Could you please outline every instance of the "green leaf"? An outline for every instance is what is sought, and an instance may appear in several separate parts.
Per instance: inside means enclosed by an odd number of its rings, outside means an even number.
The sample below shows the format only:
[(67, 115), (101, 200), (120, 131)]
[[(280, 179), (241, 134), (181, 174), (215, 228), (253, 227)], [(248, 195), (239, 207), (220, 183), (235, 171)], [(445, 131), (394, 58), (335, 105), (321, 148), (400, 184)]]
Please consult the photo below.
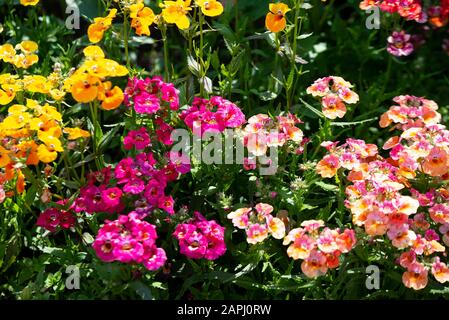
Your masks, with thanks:
[(323, 189), (323, 190), (337, 192), (339, 191), (339, 187), (335, 185), (325, 183), (321, 181), (316, 181), (315, 184)]

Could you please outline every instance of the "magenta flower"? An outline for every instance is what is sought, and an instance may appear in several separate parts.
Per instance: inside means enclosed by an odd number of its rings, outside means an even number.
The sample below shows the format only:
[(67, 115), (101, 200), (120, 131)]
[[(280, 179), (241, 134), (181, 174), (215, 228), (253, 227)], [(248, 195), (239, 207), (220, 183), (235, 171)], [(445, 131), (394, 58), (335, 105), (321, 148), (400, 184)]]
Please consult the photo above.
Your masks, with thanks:
[(389, 36), (387, 40), (388, 42), (387, 50), (390, 54), (398, 57), (401, 56), (407, 56), (411, 54), (414, 50), (414, 46), (411, 41), (411, 36), (410, 34), (406, 34), (404, 30), (399, 32), (393, 32), (391, 36)]
[(195, 212), (195, 218), (188, 223), (179, 224), (176, 228), (174, 234), (173, 232), (174, 237), (178, 239), (181, 253), (192, 259), (200, 259), (202, 258), (210, 260), (214, 260), (223, 255), (226, 251), (226, 246), (224, 240), (224, 227), (221, 226), (213, 220), (211, 221), (206, 220), (199, 212)]
[(124, 139), (124, 147), (126, 150), (130, 150), (134, 147), (138, 150), (142, 150), (149, 146), (150, 146), (151, 142), (150, 137), (144, 127), (143, 127), (138, 130), (134, 130), (130, 131), (126, 137)]

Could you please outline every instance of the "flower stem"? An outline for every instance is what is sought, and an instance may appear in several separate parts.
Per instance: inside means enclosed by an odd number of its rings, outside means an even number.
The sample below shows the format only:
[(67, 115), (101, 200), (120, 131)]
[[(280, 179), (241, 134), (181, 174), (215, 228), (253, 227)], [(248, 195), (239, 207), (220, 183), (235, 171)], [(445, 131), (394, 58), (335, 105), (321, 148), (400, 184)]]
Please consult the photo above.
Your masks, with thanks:
[(124, 39), (125, 57), (126, 61), (126, 65), (129, 71), (130, 67), (129, 47), (129, 37), (128, 20), (128, 16), (126, 10), (126, 9), (123, 11), (124, 17), (123, 27)]
[(200, 78), (200, 96), (203, 97), (204, 95), (204, 78), (205, 76), (203, 66), (203, 29), (204, 17), (200, 9), (198, 13), (199, 14), (199, 18), (200, 36), (200, 46), (198, 55), (199, 55)]
[(165, 24), (162, 24), (161, 27), (161, 31), (163, 44), (164, 60), (165, 77), (164, 78), (166, 82), (169, 82), (171, 78), (170, 76), (169, 69), (168, 49), (167, 33), (167, 29)]

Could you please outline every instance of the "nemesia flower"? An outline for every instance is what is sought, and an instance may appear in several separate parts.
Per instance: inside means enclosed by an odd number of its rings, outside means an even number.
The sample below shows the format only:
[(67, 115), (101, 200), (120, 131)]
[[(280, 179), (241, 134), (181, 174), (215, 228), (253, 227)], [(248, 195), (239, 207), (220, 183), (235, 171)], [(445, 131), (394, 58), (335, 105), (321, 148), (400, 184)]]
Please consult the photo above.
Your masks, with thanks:
[(287, 255), (295, 260), (300, 259), (304, 260), (301, 265), (301, 269), (306, 276), (310, 278), (314, 278), (325, 274), (329, 268), (333, 269), (339, 267), (339, 258), (342, 253), (347, 253), (355, 246), (356, 242), (354, 230), (346, 229), (342, 232), (337, 229), (334, 230), (324, 226), (324, 222), (320, 220), (308, 220), (301, 223), (301, 228), (292, 229), (284, 239), (283, 244), (289, 246), (287, 250)]
[(274, 209), (271, 205), (264, 203), (257, 203), (254, 208), (241, 208), (231, 212), (227, 216), (227, 218), (232, 220), (233, 225), (238, 228), (246, 230), (247, 242), (251, 244), (262, 242), (271, 235), (276, 239), (280, 239), (284, 238), (286, 229), (285, 225), (281, 219), (271, 216)]
[(192, 259), (199, 259), (216, 260), (226, 252), (226, 246), (224, 240), (224, 231), (225, 229), (213, 220), (206, 220), (199, 212), (195, 212), (195, 217), (187, 222), (178, 225), (175, 230), (173, 236), (178, 239), (181, 253)]
[(414, 50), (414, 47), (410, 40), (411, 40), (411, 35), (407, 34), (403, 31), (398, 32), (394, 31), (391, 36), (389, 36), (387, 40), (388, 42), (387, 50), (390, 54), (398, 57), (403, 56), (407, 56), (411, 54)]
[(358, 102), (359, 97), (355, 92), (351, 90), (352, 84), (340, 77), (332, 76), (321, 78), (316, 80), (312, 85), (307, 88), (307, 93), (321, 100), (322, 110), (325, 117), (330, 119), (343, 118), (347, 110), (345, 104), (353, 104)]
[(301, 265), (301, 269), (306, 276), (310, 278), (315, 278), (322, 275), (326, 274), (327, 270), (328, 269), (326, 264), (327, 260), (325, 255), (319, 251), (315, 250), (313, 250), (307, 258), (303, 261)]
[(201, 8), (201, 12), (206, 16), (214, 17), (222, 14), (224, 9), (223, 6), (220, 2), (221, 1), (213, 0), (195, 0), (195, 4), (199, 6)]
[(170, 24), (174, 23), (179, 29), (183, 30), (188, 29), (190, 25), (190, 21), (187, 16), (189, 11), (193, 10), (190, 6), (192, 0), (177, 0), (175, 1), (164, 1), (160, 5), (162, 9), (162, 13), (161, 14), (163, 18), (166, 23)]
[(34, 6), (38, 4), (40, 0), (20, 0), (20, 4), (24, 6)]
[(103, 37), (105, 31), (107, 31), (110, 27), (112, 23), (113, 18), (115, 18), (117, 11), (115, 8), (110, 10), (109, 14), (105, 17), (100, 17), (94, 18), (94, 23), (88, 26), (88, 35), (89, 41), (93, 43), (97, 43), (101, 41)]
[(118, 219), (113, 221), (108, 221), (101, 227), (92, 245), (99, 258), (105, 262), (118, 261), (125, 263), (137, 263), (142, 264), (148, 269), (152, 271), (159, 269), (165, 263), (166, 259), (165, 251), (161, 248), (156, 247), (156, 242), (157, 236), (155, 226), (139, 219), (136, 214), (132, 213), (126, 215), (120, 215)]
[(144, 35), (150, 36), (150, 32), (149, 28), (154, 22), (156, 17), (152, 9), (144, 6), (144, 3), (140, 2), (139, 3), (130, 5), (129, 7), (130, 13), (131, 23), (131, 27), (135, 29), (137, 35), (141, 36)]
[(193, 101), (192, 106), (182, 112), (179, 116), (190, 129), (192, 129), (194, 134), (203, 136), (204, 132), (222, 132), (227, 128), (236, 128), (241, 126), (245, 121), (245, 117), (242, 111), (233, 103), (221, 97), (213, 96), (208, 100), (195, 97)]
[(441, 262), (439, 257), (436, 257), (435, 260), (432, 265), (431, 270), (432, 274), (438, 282), (443, 283), (448, 282), (449, 280), (449, 267), (445, 264)]
[(123, 143), (126, 150), (130, 150), (134, 147), (138, 150), (142, 150), (151, 145), (151, 142), (150, 137), (147, 132), (144, 126), (138, 130), (131, 130), (128, 134), (124, 139)]
[(266, 28), (272, 32), (276, 33), (284, 30), (286, 26), (285, 14), (291, 10), (287, 4), (281, 3), (269, 3), (269, 11), (266, 16), (265, 22)]
[(409, 265), (407, 269), (408, 271), (404, 272), (402, 279), (403, 282), (406, 287), (411, 288), (415, 290), (420, 290), (426, 287), (428, 280), (428, 271), (426, 267), (420, 263), (415, 262)]

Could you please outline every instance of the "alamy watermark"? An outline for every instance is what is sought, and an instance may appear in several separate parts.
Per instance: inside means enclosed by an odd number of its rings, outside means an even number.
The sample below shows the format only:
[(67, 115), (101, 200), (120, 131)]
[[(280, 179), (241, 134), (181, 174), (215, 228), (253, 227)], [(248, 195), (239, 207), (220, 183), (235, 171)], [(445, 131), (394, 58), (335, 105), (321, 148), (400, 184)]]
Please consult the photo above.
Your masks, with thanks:
[(66, 277), (65, 285), (68, 290), (79, 290), (80, 288), (80, 272), (79, 267), (72, 265), (70, 265), (66, 267), (65, 273), (68, 274), (67, 279)]
[(365, 283), (367, 289), (370, 290), (379, 290), (380, 288), (380, 270), (378, 266), (374, 265), (369, 265), (366, 269), (366, 273), (367, 277)]

